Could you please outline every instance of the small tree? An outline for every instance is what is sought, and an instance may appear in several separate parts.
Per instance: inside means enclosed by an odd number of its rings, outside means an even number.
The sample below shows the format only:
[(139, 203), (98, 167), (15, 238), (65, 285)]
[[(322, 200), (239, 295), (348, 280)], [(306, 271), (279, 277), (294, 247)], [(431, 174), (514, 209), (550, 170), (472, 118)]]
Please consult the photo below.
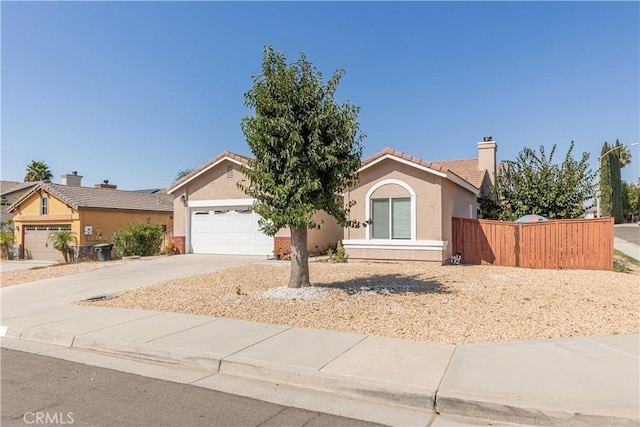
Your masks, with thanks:
[(628, 148), (616, 140), (615, 144), (609, 145), (606, 141), (603, 145), (601, 152), (602, 157), (600, 171), (600, 190), (602, 215), (614, 217), (615, 223), (619, 223), (623, 221), (624, 213), (624, 201), (625, 197), (621, 177), (621, 169), (630, 163), (632, 156)]
[(321, 227), (311, 218), (316, 211), (324, 210), (344, 226), (360, 226), (357, 222), (348, 220), (349, 205), (345, 206), (341, 193), (357, 181), (357, 172), (361, 165), (362, 140), (357, 119), (359, 108), (348, 102), (339, 105), (334, 102), (334, 95), (344, 71), (338, 70), (324, 85), (321, 74), (301, 53), (300, 60), (287, 65), (284, 55), (274, 51), (271, 46), (266, 46), (263, 55), (262, 74), (253, 77), (253, 86), (245, 95), (245, 104), (255, 109), (255, 115), (242, 118), (241, 127), (250, 148), (255, 157), (244, 170), (249, 183), (239, 183), (239, 187), (256, 200), (252, 208), (261, 216), (259, 223), (262, 231), (272, 236), (285, 226), (291, 229), (291, 272), (289, 287), (309, 286), (307, 229)]
[(11, 248), (15, 240), (14, 232), (12, 225), (13, 221), (11, 219), (7, 219), (0, 223), (0, 259), (10, 259)]
[(516, 161), (507, 161), (496, 176), (495, 190), (500, 208), (498, 215), (500, 220), (513, 221), (526, 214), (536, 214), (544, 216), (550, 219), (564, 219), (581, 217), (585, 210), (585, 202), (594, 196), (594, 175), (588, 167), (589, 153), (583, 153), (580, 162), (572, 158), (573, 140), (564, 160), (560, 165), (552, 163), (557, 145), (553, 145), (550, 154), (547, 159), (544, 147), (540, 147), (539, 155), (530, 148), (524, 148), (517, 156)]
[(119, 257), (128, 256), (151, 256), (159, 253), (162, 242), (162, 235), (163, 233), (161, 225), (155, 224), (149, 224), (138, 222), (127, 225), (129, 226), (124, 230), (115, 230), (112, 235), (112, 240), (115, 250)]
[(72, 251), (71, 244), (73, 243), (77, 243), (77, 238), (73, 232), (68, 230), (59, 230), (51, 233), (48, 238), (49, 243), (51, 243), (54, 248), (62, 253), (65, 263), (69, 263), (71, 259), (71, 255)]
[(49, 181), (54, 177), (50, 170), (47, 164), (43, 161), (31, 161), (27, 167), (27, 172), (24, 179), (25, 182), (40, 181)]
[(636, 183), (629, 183), (623, 182), (623, 198), (624, 214), (628, 216), (636, 216), (640, 214), (640, 177)]

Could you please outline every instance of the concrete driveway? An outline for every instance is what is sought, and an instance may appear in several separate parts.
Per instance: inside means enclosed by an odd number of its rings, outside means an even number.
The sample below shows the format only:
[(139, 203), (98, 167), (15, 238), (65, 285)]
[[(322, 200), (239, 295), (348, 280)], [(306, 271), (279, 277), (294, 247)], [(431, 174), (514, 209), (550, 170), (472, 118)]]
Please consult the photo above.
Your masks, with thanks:
[(66, 276), (1, 288), (2, 302), (2, 320), (28, 313), (63, 305), (69, 302), (117, 292), (128, 289), (151, 285), (176, 278), (191, 276), (230, 267), (266, 261), (266, 257), (258, 256), (241, 256), (188, 254), (180, 256), (144, 258), (102, 269), (92, 270)]
[(0, 262), (0, 271), (11, 271), (18, 270), (29, 269), (37, 267), (44, 267), (56, 264), (58, 263), (55, 261), (51, 261), (25, 260), (4, 260)]

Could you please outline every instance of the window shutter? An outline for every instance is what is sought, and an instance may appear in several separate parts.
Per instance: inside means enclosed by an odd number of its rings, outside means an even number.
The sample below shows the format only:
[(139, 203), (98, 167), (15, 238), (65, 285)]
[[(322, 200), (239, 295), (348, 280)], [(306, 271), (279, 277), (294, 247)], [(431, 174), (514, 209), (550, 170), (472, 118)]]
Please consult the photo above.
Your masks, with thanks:
[(392, 201), (392, 239), (411, 239), (411, 216), (410, 212), (411, 200), (410, 198), (394, 198)]

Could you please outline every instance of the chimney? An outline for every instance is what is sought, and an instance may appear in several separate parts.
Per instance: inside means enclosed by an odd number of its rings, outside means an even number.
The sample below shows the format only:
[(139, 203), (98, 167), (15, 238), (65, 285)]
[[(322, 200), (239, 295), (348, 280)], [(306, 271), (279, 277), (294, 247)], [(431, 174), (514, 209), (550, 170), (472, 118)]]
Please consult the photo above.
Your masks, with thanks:
[(478, 168), (481, 170), (487, 170), (489, 176), (490, 184), (495, 186), (496, 162), (497, 145), (491, 136), (485, 136), (482, 142), (478, 142)]
[(83, 176), (78, 175), (78, 171), (72, 171), (72, 173), (70, 174), (61, 175), (61, 184), (63, 185), (76, 187), (80, 187)]
[(115, 190), (117, 187), (117, 185), (109, 184), (109, 181), (107, 180), (103, 180), (103, 183), (97, 184), (95, 184), (95, 188), (104, 189), (111, 189)]

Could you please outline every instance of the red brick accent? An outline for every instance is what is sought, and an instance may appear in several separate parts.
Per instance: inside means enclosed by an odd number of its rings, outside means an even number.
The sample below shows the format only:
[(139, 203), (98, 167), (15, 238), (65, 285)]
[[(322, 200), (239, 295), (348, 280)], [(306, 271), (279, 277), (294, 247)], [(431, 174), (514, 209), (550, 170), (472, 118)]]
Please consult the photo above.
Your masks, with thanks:
[(185, 236), (169, 236), (168, 238), (168, 242), (169, 244), (173, 244), (177, 247), (179, 254), (184, 254), (185, 252)]
[(291, 248), (291, 238), (289, 237), (274, 237), (274, 249), (280, 249), (282, 253), (283, 252), (290, 252)]

